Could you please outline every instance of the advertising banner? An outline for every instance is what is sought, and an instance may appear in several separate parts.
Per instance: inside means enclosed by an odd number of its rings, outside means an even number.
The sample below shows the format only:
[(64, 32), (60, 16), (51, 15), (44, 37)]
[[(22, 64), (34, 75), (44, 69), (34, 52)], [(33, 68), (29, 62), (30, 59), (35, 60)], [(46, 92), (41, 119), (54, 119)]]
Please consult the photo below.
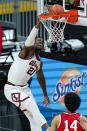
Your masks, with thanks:
[(36, 102), (37, 102), (40, 109), (42, 113), (45, 117), (47, 120), (49, 124), (54, 116), (59, 114), (60, 113), (65, 111), (66, 110), (64, 105), (63, 103), (65, 94), (69, 92), (74, 92), (78, 94), (81, 98), (81, 103), (80, 108), (76, 111), (84, 115), (87, 115), (87, 66), (73, 63), (60, 61), (56, 60), (49, 59), (45, 58), (42, 58), (43, 66), (43, 72), (45, 77), (47, 90), (50, 101), (50, 105), (49, 107), (45, 107), (41, 106), (41, 102), (43, 101), (43, 93), (37, 80), (36, 75), (32, 78), (31, 87), (32, 92), (34, 95)]

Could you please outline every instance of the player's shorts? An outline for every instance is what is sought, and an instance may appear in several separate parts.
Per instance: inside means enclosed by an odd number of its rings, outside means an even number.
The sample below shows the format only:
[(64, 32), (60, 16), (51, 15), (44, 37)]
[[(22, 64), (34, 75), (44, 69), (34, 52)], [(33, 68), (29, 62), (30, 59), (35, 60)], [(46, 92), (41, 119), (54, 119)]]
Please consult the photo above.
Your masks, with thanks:
[(4, 88), (4, 93), (6, 97), (9, 101), (13, 103), (23, 111), (24, 111), (24, 112), (26, 116), (29, 120), (31, 125), (32, 130), (30, 131), (40, 131), (42, 130), (41, 127), (43, 124), (47, 123), (45, 119), (41, 113), (40, 112), (33, 96), (29, 87), (27, 86), (29, 85), (27, 85), (23, 87), (10, 85), (8, 84), (6, 84)]

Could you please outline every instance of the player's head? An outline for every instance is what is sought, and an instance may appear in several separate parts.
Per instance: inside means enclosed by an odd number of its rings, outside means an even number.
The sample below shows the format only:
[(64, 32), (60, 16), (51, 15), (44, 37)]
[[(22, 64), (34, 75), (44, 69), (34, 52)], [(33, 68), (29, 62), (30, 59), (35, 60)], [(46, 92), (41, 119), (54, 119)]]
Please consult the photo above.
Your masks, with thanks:
[(44, 40), (41, 38), (36, 38), (35, 43), (34, 47), (35, 45), (35, 50), (40, 51), (43, 49), (44, 45)]
[(75, 93), (71, 92), (66, 94), (64, 99), (64, 103), (67, 109), (72, 113), (74, 112), (79, 108), (81, 100), (80, 97)]

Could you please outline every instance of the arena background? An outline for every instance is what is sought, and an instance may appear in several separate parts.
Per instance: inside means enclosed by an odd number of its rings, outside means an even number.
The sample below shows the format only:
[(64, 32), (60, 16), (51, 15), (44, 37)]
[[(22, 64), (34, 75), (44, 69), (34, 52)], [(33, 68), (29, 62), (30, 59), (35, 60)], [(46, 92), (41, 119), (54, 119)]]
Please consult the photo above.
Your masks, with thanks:
[[(22, 112), (16, 107), (5, 99), (3, 92), (3, 88), (5, 83), (7, 79), (8, 69), (9, 71), (10, 66), (16, 57), (16, 56), (21, 49), (24, 44), (24, 42), (26, 38), (30, 32), (32, 28), (36, 23), (38, 19), (37, 18), (37, 2), (34, 0), (4, 0), (0, 0), (0, 22), (2, 29), (2, 52), (0, 55), (0, 131), (6, 130), (7, 131), (11, 129), (13, 131), (15, 130), (20, 131), (26, 131), (30, 130), (29, 123), (28, 121)], [(57, 101), (58, 99), (56, 98), (56, 102), (53, 101), (53, 97), (55, 93), (56, 94), (58, 98), (58, 92), (56, 92), (56, 87), (58, 87), (58, 83), (62, 80), (63, 74), (69, 70), (69, 69), (74, 70), (78, 73), (79, 73), (80, 78), (78, 78), (78, 75), (72, 74), (73, 75), (74, 83), (73, 87), (76, 92), (78, 88), (78, 93), (81, 97), (82, 101), (80, 108), (79, 107), (78, 112), (82, 113), (83, 115), (87, 116), (87, 87), (86, 89), (87, 83), (87, 77), (86, 73), (87, 69), (86, 70), (87, 64), (87, 27), (80, 26), (76, 26), (67, 24), (65, 29), (65, 33), (64, 34), (66, 39), (78, 39), (84, 44), (84, 48), (81, 49), (75, 52), (76, 51), (65, 53), (67, 52), (61, 53), (63, 52), (56, 52), (52, 50), (50, 51), (46, 44), (47, 36), (48, 38), (47, 33), (43, 26), (40, 28), (39, 35), (37, 35), (45, 39), (45, 47), (43, 51), (42, 51), (40, 55), (43, 63), (43, 71), (45, 76), (47, 88), (47, 91), (51, 102), (50, 103), (50, 108), (41, 106), (41, 102), (43, 99), (42, 91), (36, 79), (36, 74), (32, 79), (30, 85), (31, 90), (34, 95), (37, 102), (40, 110), (42, 113), (46, 118), (49, 124), (49, 126), (54, 115), (58, 114), (65, 110), (64, 106), (59, 102)], [(71, 79), (69, 79), (68, 82), (63, 85), (64, 88), (66, 84), (70, 84)], [(62, 94), (64, 95), (66, 91), (63, 90)], [(70, 91), (73, 88), (69, 88)], [(80, 82), (77, 80), (80, 79)], [(68, 79), (68, 75), (67, 73), (67, 77)]]

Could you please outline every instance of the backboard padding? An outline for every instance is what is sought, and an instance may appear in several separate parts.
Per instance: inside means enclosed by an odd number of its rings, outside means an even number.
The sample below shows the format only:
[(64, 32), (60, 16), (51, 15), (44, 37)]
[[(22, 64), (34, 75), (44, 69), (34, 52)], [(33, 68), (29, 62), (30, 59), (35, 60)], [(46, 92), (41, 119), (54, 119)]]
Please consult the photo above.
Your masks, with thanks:
[[(37, 0), (38, 5), (37, 3), (38, 7), (38, 14), (45, 13), (43, 12), (48, 12), (49, 7), (55, 4), (59, 4), (63, 6), (64, 10), (67, 11), (71, 9), (77, 9), (78, 10), (78, 14), (81, 16), (86, 16), (87, 9), (86, 6), (87, 3), (86, 0), (79, 0), (81, 1), (77, 0)], [(75, 5), (76, 1), (80, 3), (76, 6)]]

